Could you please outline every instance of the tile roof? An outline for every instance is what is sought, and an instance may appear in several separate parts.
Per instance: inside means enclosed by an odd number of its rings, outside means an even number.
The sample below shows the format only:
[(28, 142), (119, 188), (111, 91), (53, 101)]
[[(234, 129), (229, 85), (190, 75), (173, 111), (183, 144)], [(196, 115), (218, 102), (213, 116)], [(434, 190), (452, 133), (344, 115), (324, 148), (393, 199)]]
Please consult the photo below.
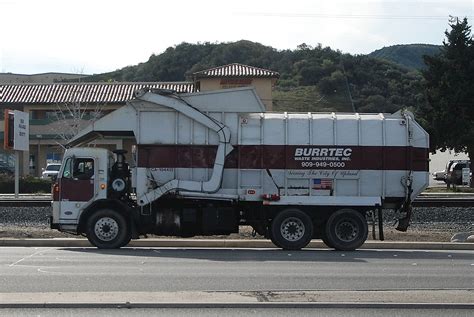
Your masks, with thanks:
[(86, 103), (123, 103), (128, 100), (132, 99), (134, 91), (145, 87), (174, 90), (178, 92), (194, 92), (194, 84), (190, 82), (117, 82), (115, 83), (65, 83), (43, 84), (6, 84), (0, 85), (0, 104), (48, 104), (77, 102)]
[(264, 69), (242, 64), (236, 63), (226, 65), (217, 67), (193, 73), (194, 78), (217, 78), (233, 77), (231, 78), (240, 77), (265, 78), (277, 78), (280, 76), (278, 72), (275, 72), (270, 70)]

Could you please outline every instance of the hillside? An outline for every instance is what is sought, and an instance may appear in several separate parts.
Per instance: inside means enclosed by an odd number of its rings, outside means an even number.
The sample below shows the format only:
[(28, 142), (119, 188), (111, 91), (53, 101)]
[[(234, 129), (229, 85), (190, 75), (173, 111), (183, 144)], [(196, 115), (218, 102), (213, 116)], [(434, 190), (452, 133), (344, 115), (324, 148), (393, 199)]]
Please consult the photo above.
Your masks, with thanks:
[(440, 51), (441, 46), (427, 44), (410, 44), (408, 45), (396, 45), (382, 48), (373, 52), (368, 55), (372, 57), (384, 59), (398, 64), (411, 69), (422, 69), (426, 67), (423, 60), (423, 55), (427, 55), (431, 56), (436, 54)]
[(274, 93), (275, 111), (353, 111), (352, 101), (357, 112), (393, 112), (404, 107), (414, 107), (422, 98), (420, 87), (421, 74), (390, 62), (368, 56), (354, 56), (319, 45), (315, 47), (304, 44), (300, 45), (294, 50), (279, 50), (257, 43), (243, 40), (238, 42), (224, 43), (207, 43), (197, 44), (183, 43), (167, 49), (162, 54), (150, 56), (149, 60), (136, 66), (129, 66), (113, 72), (90, 76), (86, 81), (179, 81), (186, 80), (186, 75), (197, 71), (231, 63), (240, 63), (273, 70), (281, 74)]

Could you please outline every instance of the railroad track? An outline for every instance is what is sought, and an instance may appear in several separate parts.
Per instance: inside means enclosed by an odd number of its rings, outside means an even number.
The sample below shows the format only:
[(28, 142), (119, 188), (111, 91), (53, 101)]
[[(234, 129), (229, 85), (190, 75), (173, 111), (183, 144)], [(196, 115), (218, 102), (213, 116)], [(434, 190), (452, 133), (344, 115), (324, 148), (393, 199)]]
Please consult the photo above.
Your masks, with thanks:
[[(454, 197), (436, 196), (432, 197), (420, 196), (413, 203), (413, 207), (474, 207), (474, 196), (462, 197)], [(41, 197), (39, 198), (23, 198), (15, 199), (11, 198), (5, 199), (0, 199), (0, 207), (47, 207), (51, 206), (51, 198), (45, 197)]]
[(413, 203), (413, 207), (474, 207), (474, 197), (417, 197)]
[(22, 198), (16, 199), (12, 199), (8, 198), (10, 199), (0, 199), (0, 207), (47, 207), (51, 206), (51, 198), (46, 198), (28, 199)]

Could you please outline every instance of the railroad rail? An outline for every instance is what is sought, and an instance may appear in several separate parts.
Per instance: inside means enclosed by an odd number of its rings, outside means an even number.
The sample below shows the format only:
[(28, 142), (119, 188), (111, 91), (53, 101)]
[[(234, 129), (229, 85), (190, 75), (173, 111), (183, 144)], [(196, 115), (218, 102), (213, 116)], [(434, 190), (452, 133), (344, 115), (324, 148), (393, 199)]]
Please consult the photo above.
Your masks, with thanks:
[[(474, 207), (474, 196), (451, 197), (441, 196), (437, 196), (431, 195), (430, 197), (424, 196), (419, 196), (413, 203), (413, 207)], [(10, 198), (0, 198), (0, 207), (46, 207), (51, 206), (51, 198), (46, 196), (41, 197), (29, 198), (22, 197), (18, 199)]]
[(474, 207), (474, 197), (418, 197), (412, 202), (413, 207)]
[(13, 199), (0, 199), (0, 207), (47, 207), (51, 206), (51, 199), (49, 198), (27, 199), (23, 198), (15, 199), (11, 198)]

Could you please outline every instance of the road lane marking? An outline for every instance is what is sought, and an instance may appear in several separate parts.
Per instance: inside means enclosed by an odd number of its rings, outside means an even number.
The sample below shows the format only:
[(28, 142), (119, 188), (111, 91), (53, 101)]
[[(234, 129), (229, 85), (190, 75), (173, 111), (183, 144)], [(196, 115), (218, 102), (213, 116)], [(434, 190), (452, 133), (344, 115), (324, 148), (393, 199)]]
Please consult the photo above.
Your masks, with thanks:
[(66, 272), (52, 271), (48, 271), (46, 270), (53, 269), (60, 269), (63, 267), (53, 267), (41, 268), (41, 267), (36, 270), (40, 273), (53, 274), (66, 274), (70, 275), (72, 273), (70, 272)]
[(9, 265), (9, 267), (13, 267), (22, 262), (25, 260), (29, 259), (33, 257), (38, 254), (46, 252), (50, 250), (51, 250), (51, 248), (47, 248), (49, 249), (39, 250), (30, 255), (26, 256), (19, 260)]

